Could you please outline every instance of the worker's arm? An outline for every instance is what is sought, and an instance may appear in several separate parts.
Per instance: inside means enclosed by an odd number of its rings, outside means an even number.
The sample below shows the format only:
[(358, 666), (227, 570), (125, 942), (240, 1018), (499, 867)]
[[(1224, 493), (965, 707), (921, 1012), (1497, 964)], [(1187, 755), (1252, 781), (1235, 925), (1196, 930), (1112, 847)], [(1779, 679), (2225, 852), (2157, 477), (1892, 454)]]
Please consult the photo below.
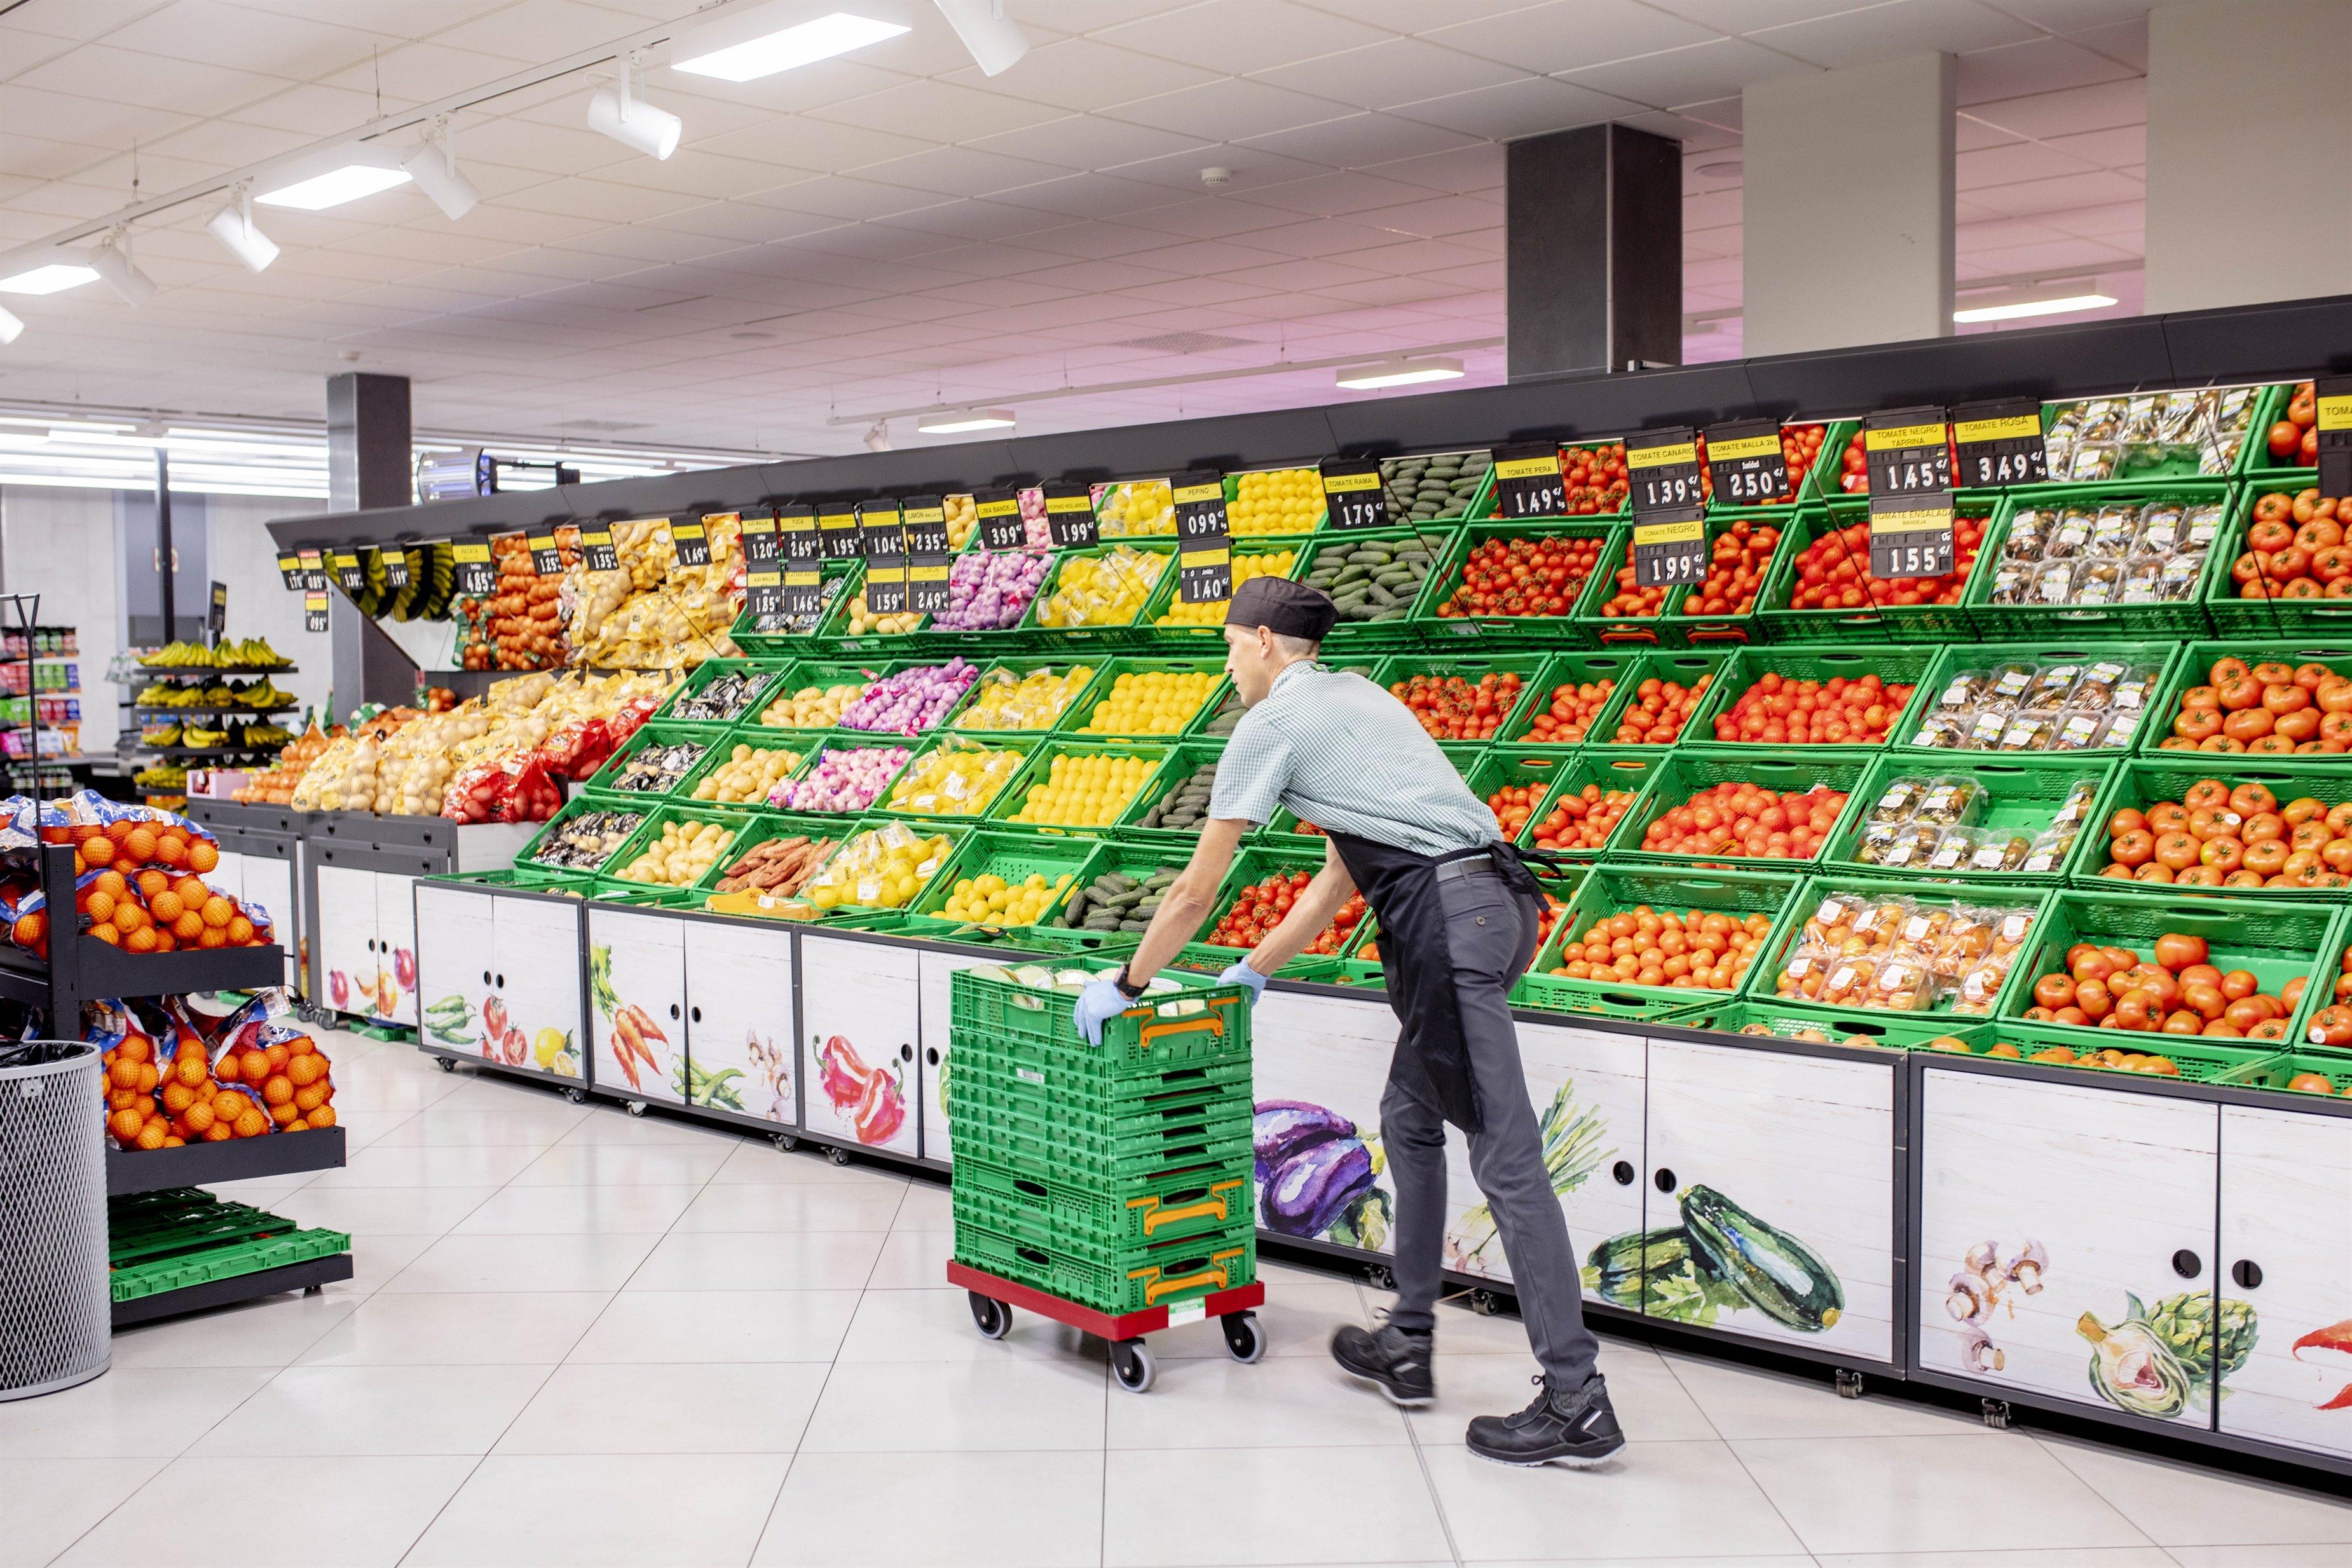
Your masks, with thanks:
[(1227, 873), (1243, 834), (1255, 825), (1245, 820), (1211, 820), (1202, 825), (1195, 850), (1187, 864), (1165, 894), (1127, 969), (1132, 984), (1145, 984), (1172, 959), (1213, 911), (1214, 901)]
[(1281, 922), (1250, 953), (1247, 961), (1253, 970), (1269, 977), (1314, 941), (1358, 889), (1335, 846), (1328, 841), (1324, 866), (1297, 897)]

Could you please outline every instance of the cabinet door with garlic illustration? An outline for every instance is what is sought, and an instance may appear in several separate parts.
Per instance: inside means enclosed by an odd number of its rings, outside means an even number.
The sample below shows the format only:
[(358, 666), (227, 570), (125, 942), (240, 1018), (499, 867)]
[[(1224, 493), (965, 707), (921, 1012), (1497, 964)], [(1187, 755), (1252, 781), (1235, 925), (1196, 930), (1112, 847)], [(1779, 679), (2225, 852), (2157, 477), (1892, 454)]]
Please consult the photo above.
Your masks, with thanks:
[(595, 1083), (600, 1087), (638, 1100), (671, 1104), (685, 1103), (687, 1029), (686, 1022), (685, 922), (672, 918), (593, 903), (587, 908), (591, 1009), (590, 1025)]
[(802, 1012), (800, 1064), (803, 1124), (812, 1134), (853, 1145), (884, 1148), (912, 1156), (919, 1153), (919, 1122), (912, 1099), (919, 1090), (914, 1062), (919, 1021), (918, 953), (908, 948), (810, 935), (802, 936)]
[(1954, 1068), (1930, 1068), (1924, 1072), (1915, 1147), (1922, 1187), (1916, 1354), (1921, 1369), (1980, 1381), (1990, 1394), (2012, 1388), (2153, 1422), (2207, 1427), (2211, 1419), (2218, 1106), (2095, 1081), (2059, 1082)]
[(782, 926), (759, 927), (709, 921), (684, 922), (688, 1016), (688, 1103), (790, 1125), (800, 1120), (795, 1072), (792, 933)]
[(1892, 1155), (1895, 1061), (1880, 1052), (1833, 1057), (1651, 1039), (1647, 1045), (1647, 1166), (1643, 1178), (1643, 1229), (1608, 1240), (1596, 1257), (1596, 1282), (1622, 1289), (1628, 1270), (1639, 1270), (1641, 1309), (1649, 1316), (1843, 1353), (1864, 1362), (1893, 1357), (1895, 1180)]
[(2217, 1409), (2221, 1431), (2337, 1456), (2352, 1455), (2352, 1117), (2304, 1111), (2227, 1105), (2221, 1110), (2221, 1304), (2214, 1327), (2214, 1362), (2221, 1392)]
[(1313, 996), (1270, 989), (1255, 1006), (1252, 1023), (1254, 1122), (1259, 1227), (1276, 1235), (1388, 1252), (1394, 1216), (1394, 1186), (1381, 1138), (1381, 1106), (1397, 1036), (1397, 1019), (1384, 1001)]

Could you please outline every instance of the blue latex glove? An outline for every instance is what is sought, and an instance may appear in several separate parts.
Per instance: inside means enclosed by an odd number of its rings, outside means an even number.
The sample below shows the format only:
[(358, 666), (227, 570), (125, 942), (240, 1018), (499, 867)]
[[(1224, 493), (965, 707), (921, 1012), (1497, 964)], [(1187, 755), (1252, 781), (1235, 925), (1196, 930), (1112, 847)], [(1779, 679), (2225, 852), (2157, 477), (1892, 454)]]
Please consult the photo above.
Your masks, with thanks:
[(1252, 1004), (1263, 995), (1269, 977), (1255, 971), (1245, 959), (1235, 963), (1219, 976), (1218, 983), (1222, 985), (1241, 985), (1249, 988)]
[(1102, 1023), (1133, 1005), (1110, 975), (1107, 975), (1091, 981), (1079, 994), (1074, 1007), (1075, 1024), (1089, 1044), (1099, 1046)]

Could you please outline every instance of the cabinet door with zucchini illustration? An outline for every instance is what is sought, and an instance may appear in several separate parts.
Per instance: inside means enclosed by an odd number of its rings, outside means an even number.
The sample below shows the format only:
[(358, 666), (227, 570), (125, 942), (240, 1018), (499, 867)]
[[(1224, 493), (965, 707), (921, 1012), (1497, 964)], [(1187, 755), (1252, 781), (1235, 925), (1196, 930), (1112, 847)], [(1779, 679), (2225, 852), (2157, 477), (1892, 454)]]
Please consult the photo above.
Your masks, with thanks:
[(686, 1103), (687, 1057), (685, 923), (673, 918), (595, 903), (587, 908), (590, 1003), (590, 1039), (597, 1086), (636, 1099), (676, 1105)]
[(1277, 1235), (1387, 1252), (1394, 1212), (1394, 1193), (1381, 1137), (1381, 1103), (1397, 1036), (1397, 1019), (1385, 1003), (1268, 991), (1255, 1006), (1253, 1022), (1253, 1139), (1261, 1228)]
[(919, 1030), (918, 956), (914, 949), (808, 935), (802, 936), (802, 1009), (800, 1068), (803, 1085), (803, 1124), (814, 1136), (912, 1155), (918, 1153), (919, 1130), (912, 1102), (917, 1087), (914, 1061)]
[(1853, 1060), (1734, 1046), (1709, 1046), (1653, 1039), (1647, 1042), (1647, 1128), (1642, 1230), (1601, 1240), (1587, 1256), (1587, 1281), (1615, 1301), (1632, 1289), (1647, 1316), (1832, 1350), (1864, 1362), (1893, 1359), (1895, 1195), (1893, 1167), (1895, 1077), (1899, 1057)]
[(753, 926), (702, 920), (684, 922), (687, 987), (688, 1100), (693, 1104), (748, 1115), (783, 1125), (798, 1124), (801, 1116), (795, 1071), (792, 933), (781, 925)]
[(2352, 1117), (2305, 1111), (2226, 1105), (2221, 1110), (2221, 1291), (2212, 1352), (2221, 1390), (2217, 1414), (2221, 1431), (2336, 1456), (2352, 1455)]
[(1921, 1369), (1980, 1381), (1989, 1394), (2015, 1389), (2150, 1421), (2210, 1427), (2213, 1378), (2241, 1360), (2240, 1341), (2253, 1331), (2252, 1309), (2233, 1291), (2215, 1307), (2218, 1106), (2206, 1102), (2133, 1090), (2115, 1082), (2052, 1082), (1952, 1067), (1924, 1071), (1914, 1146), (1921, 1187), (1915, 1352)]
[(581, 979), (582, 906), (577, 901), (556, 898), (530, 898), (502, 894), (496, 898), (494, 967), (497, 992), (484, 1006), (485, 1033), (497, 1028), (500, 1058), (510, 1066), (545, 1072), (562, 1079), (580, 1079), (583, 1073), (583, 1013)]
[[(1644, 1043), (1641, 1037), (1523, 1021), (1517, 1026), (1528, 1092), (1538, 1122), (1546, 1165), (1574, 1241), (1586, 1250), (1606, 1239), (1640, 1231), (1643, 1218), (1641, 1176), (1643, 1167)], [(1447, 1139), (1448, 1215), (1444, 1244), (1445, 1267), (1465, 1273), (1507, 1282), (1511, 1275), (1489, 1207), (1474, 1180), (1464, 1139)], [(1637, 1301), (1622, 1291), (1614, 1300), (1601, 1291), (1597, 1278), (1584, 1289), (1587, 1298), (1639, 1310)]]
[(951, 1135), (946, 1108), (946, 1084), (950, 1069), (950, 976), (957, 970), (997, 963), (998, 959), (981, 956), (961, 956), (923, 950), (919, 955), (921, 1012), (918, 1058), (921, 1113), (920, 1155), (926, 1159), (945, 1163), (951, 1160)]
[[(415, 888), (418, 934), (419, 1043), (499, 1060), (498, 1039), (486, 1034), (486, 1006), (494, 995), (496, 900), (486, 890), (425, 882)], [(503, 1003), (499, 1013), (503, 1034)]]

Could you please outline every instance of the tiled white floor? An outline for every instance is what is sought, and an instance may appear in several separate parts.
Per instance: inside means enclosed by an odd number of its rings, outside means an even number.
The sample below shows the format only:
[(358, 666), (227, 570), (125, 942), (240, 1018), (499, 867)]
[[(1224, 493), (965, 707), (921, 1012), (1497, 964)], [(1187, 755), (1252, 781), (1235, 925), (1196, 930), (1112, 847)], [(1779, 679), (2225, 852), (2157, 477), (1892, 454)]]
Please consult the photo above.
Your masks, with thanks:
[(1486, 1466), (1460, 1446), (1467, 1417), (1524, 1404), (1532, 1365), (1516, 1322), (1447, 1312), (1441, 1323), (1440, 1402), (1407, 1417), (1339, 1375), (1322, 1348), (1335, 1322), (1371, 1322), (1383, 1296), (1339, 1277), (1269, 1265), (1268, 1357), (1239, 1367), (1208, 1324), (1158, 1338), (1160, 1385), (1139, 1399), (1112, 1388), (1101, 1350), (1025, 1314), (1003, 1343), (979, 1338), (961, 1291), (943, 1287), (949, 1207), (938, 1187), (662, 1119), (572, 1106), (543, 1092), (436, 1069), (409, 1048), (336, 1035), (329, 1040), (354, 1155), (345, 1170), (238, 1186), (233, 1196), (355, 1235), (356, 1279), (325, 1291), (126, 1333), (109, 1376), (59, 1396), (0, 1406), (0, 1564), (539, 1563), (1171, 1565), (1505, 1563), (1975, 1568), (2352, 1568), (2352, 1500), (2019, 1430), (1998, 1434), (1959, 1413), (1894, 1397), (1838, 1400), (1824, 1382), (1605, 1340), (1602, 1365), (1633, 1441), (1614, 1465), (1591, 1474)]

